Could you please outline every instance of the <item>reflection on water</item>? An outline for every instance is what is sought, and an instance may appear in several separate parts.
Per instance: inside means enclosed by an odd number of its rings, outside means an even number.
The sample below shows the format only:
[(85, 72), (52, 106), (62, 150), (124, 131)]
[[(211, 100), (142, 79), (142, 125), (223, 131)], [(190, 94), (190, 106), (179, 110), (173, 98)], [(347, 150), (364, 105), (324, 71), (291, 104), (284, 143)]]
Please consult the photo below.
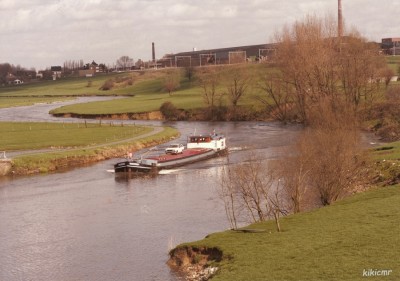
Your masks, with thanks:
[[(168, 258), (168, 250), (179, 243), (200, 239), (212, 232), (221, 231), (228, 228), (222, 203), (216, 195), (217, 175), (225, 163), (226, 158), (216, 158), (186, 166), (153, 178), (137, 178), (133, 179), (115, 178), (113, 174), (106, 172), (118, 159), (102, 162), (95, 165), (66, 172), (42, 176), (25, 177), (16, 179), (4, 178), (0, 179), (0, 280), (14, 281), (25, 280), (97, 280), (105, 280), (172, 281), (177, 279), (165, 264)], [(269, 158), (279, 156), (280, 148), (292, 142), (299, 129), (295, 127), (282, 127), (276, 124), (251, 122), (235, 123), (179, 122), (169, 124), (178, 128), (182, 133), (181, 141), (196, 129), (199, 132), (210, 132), (214, 129), (226, 135), (232, 150), (230, 154), (230, 162), (240, 162), (246, 152), (246, 147), (252, 147), (257, 150), (257, 154)]]

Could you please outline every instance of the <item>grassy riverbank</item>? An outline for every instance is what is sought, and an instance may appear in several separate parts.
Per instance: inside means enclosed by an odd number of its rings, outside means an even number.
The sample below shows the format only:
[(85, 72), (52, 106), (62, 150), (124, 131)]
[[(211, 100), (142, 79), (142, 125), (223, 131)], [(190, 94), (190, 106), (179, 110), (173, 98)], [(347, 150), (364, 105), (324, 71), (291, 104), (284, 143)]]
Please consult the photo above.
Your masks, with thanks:
[(223, 260), (216, 265), (221, 268), (219, 272), (212, 280), (219, 281), (266, 281), (270, 280), (279, 281), (323, 281), (367, 280), (362, 271), (371, 269), (376, 270), (392, 270), (391, 275), (383, 277), (378, 280), (400, 280), (400, 269), (398, 247), (400, 243), (400, 186), (391, 186), (358, 194), (327, 207), (310, 212), (285, 217), (280, 221), (284, 232), (278, 233), (272, 221), (250, 225), (246, 229), (256, 229), (264, 232), (252, 233), (246, 233), (234, 231), (227, 231), (213, 234), (203, 240), (178, 246), (182, 247), (196, 247), (219, 248), (223, 253)]
[[(400, 280), (400, 269), (398, 248), (400, 244), (400, 161), (400, 142), (394, 142), (370, 151), (371, 157), (376, 164), (377, 176), (371, 176), (376, 182), (376, 186), (365, 192), (357, 194), (337, 202), (332, 205), (311, 211), (285, 217), (280, 220), (282, 232), (277, 232), (274, 221), (252, 224), (239, 231), (227, 231), (209, 235), (203, 240), (180, 245), (171, 252), (172, 258), (169, 263), (173, 265), (179, 264), (202, 263), (209, 257), (210, 253), (214, 253), (213, 261), (209, 261), (208, 264), (219, 268), (219, 272), (211, 279), (217, 281), (245, 281), (249, 280), (270, 281), (342, 281), (365, 280), (369, 278), (373, 280)], [(390, 271), (390, 275), (376, 277), (366, 276), (370, 271), (385, 270)]]
[(35, 149), (52, 148), (65, 148), (91, 146), (100, 144), (105, 145), (117, 141), (133, 138), (152, 131), (151, 127), (123, 125), (123, 122), (117, 123), (104, 123), (100, 122), (94, 123), (56, 123), (28, 122), (24, 123), (10, 122), (0, 122), (0, 130), (3, 136), (0, 140), (0, 146), (1, 150), (9, 151)]
[(0, 123), (0, 131), (4, 132), (3, 136), (0, 140), (0, 150), (13, 151), (23, 150), (22, 155), (13, 158), (11, 171), (15, 174), (28, 174), (48, 172), (82, 165), (116, 157), (124, 156), (129, 152), (168, 141), (180, 134), (174, 128), (163, 128), (157, 129), (150, 127), (125, 125), (109, 123), (22, 123), (6, 122), (8, 123)]

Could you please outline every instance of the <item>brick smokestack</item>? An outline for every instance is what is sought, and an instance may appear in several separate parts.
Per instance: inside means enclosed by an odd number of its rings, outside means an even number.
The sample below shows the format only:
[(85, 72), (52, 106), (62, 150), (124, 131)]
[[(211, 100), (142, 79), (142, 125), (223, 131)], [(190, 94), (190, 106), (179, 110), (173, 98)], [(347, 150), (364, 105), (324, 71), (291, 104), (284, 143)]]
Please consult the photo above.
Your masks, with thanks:
[(152, 61), (155, 62), (155, 45), (153, 41), (152, 44)]
[(338, 37), (342, 37), (343, 35), (343, 24), (342, 7), (341, 0), (338, 0)]

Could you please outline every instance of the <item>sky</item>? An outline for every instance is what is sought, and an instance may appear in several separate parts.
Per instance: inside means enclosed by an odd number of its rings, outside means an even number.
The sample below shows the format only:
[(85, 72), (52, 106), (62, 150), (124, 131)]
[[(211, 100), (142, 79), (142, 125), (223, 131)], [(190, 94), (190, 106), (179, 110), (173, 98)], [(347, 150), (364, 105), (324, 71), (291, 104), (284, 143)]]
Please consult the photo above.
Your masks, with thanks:
[[(176, 0), (0, 0), (0, 63), (8, 63), (38, 70), (55, 65), (60, 65), (69, 60), (82, 60), (86, 63), (94, 61), (112, 66), (120, 56), (128, 56), (136, 60), (141, 59), (146, 61), (151, 59), (151, 43), (155, 43), (157, 59), (168, 53), (177, 53), (186, 51), (250, 45), (255, 44), (272, 43), (274, 33), (298, 20), (302, 20), (306, 15), (315, 15), (323, 17), (330, 14), (337, 17), (337, 0)], [(343, 14), (347, 27), (355, 27), (362, 35), (370, 40), (378, 42), (387, 37), (400, 37), (399, 17), (400, 13), (400, 0), (342, 0)]]

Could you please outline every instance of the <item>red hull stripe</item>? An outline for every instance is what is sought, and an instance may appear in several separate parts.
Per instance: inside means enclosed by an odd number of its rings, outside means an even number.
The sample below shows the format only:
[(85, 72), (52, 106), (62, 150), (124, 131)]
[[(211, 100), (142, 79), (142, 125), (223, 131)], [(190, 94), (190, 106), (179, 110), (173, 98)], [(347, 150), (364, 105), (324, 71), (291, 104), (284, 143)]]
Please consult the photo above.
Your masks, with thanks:
[(194, 156), (203, 154), (210, 151), (212, 149), (204, 149), (201, 148), (197, 149), (186, 149), (180, 154), (164, 154), (156, 156), (152, 156), (146, 157), (146, 159), (157, 160), (159, 164), (160, 163), (182, 159), (189, 157), (193, 157)]

